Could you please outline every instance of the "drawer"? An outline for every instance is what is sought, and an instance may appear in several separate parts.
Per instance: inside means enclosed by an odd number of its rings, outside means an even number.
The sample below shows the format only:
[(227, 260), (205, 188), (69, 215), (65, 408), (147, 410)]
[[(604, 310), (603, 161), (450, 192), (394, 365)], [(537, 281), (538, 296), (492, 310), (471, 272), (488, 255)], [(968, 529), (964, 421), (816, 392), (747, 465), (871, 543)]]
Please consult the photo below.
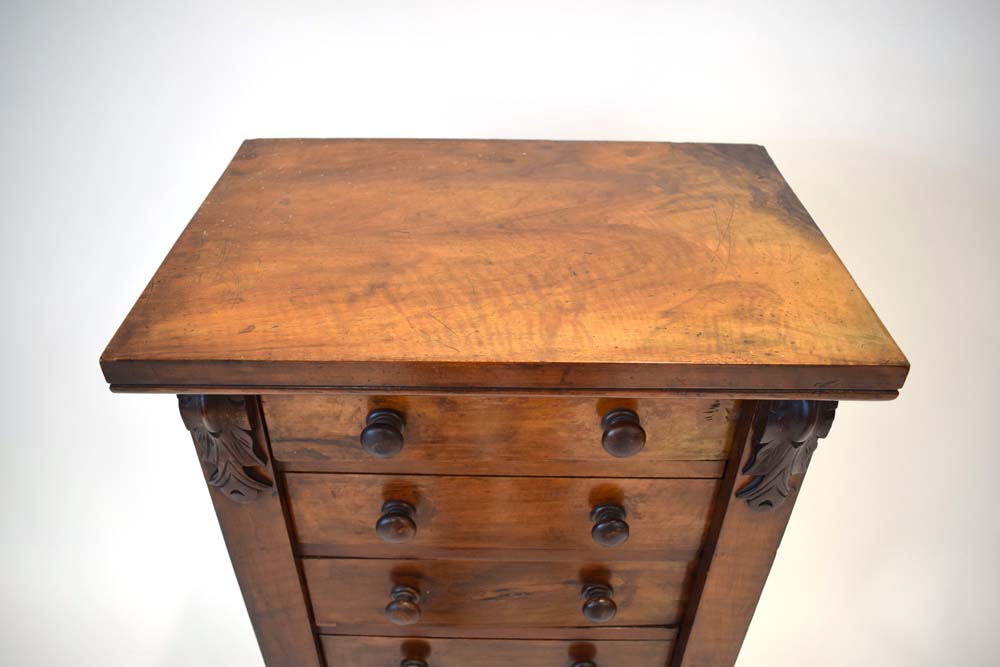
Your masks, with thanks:
[[(679, 622), (689, 577), (695, 562), (610, 563), (558, 561), (541, 562), (466, 560), (432, 560), (426, 561), (304, 558), (302, 563), (317, 625), (324, 631), (331, 629), (344, 634), (386, 634), (385, 630), (407, 626), (407, 631), (422, 634), (430, 627), (566, 628), (624, 626), (667, 626)], [(596, 624), (583, 613), (587, 601), (587, 613), (604, 621)], [(591, 597), (585, 598), (584, 588), (588, 586)], [(605, 584), (609, 590), (593, 587)]]
[[(678, 398), (650, 398), (630, 399), (561, 397), (296, 395), (275, 395), (262, 397), (273, 453), (281, 468), (291, 471), (315, 471), (450, 474), (658, 477), (721, 477), (736, 417), (737, 402)], [(378, 458), (363, 451), (359, 440), (370, 412), (382, 409), (394, 410), (403, 417), (402, 449), (392, 458)], [(645, 436), (645, 445), (636, 454), (624, 457), (611, 456), (601, 445), (605, 434), (602, 418), (616, 410), (632, 410)], [(619, 435), (640, 437), (629, 424), (616, 430)]]
[(479, 667), (568, 667), (579, 662), (593, 662), (599, 667), (662, 667), (668, 663), (673, 642), (663, 641), (564, 641), (542, 640), (440, 639), (398, 637), (328, 636), (320, 637), (327, 664), (334, 666), (365, 667), (399, 667), (404, 660), (419, 660), (429, 667), (468, 667), (471, 663)]
[(687, 561), (696, 558), (703, 542), (718, 481), (713, 479), (658, 479), (364, 475), (317, 473), (286, 474), (286, 485), (296, 536), (306, 555), (361, 557), (423, 557), (514, 552), (527, 558), (601, 558)]

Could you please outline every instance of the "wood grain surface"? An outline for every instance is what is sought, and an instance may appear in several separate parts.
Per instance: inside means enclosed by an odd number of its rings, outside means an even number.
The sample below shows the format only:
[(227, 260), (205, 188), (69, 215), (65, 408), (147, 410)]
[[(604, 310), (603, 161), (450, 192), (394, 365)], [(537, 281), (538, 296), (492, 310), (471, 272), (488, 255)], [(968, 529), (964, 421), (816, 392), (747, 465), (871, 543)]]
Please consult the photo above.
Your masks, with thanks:
[(593, 661), (600, 667), (663, 667), (669, 658), (672, 643), (661, 641), (573, 641), (454, 639), (433, 639), (410, 637), (379, 637), (323, 636), (321, 640), (328, 667), (398, 667), (403, 659), (422, 660), (430, 667), (560, 667), (568, 667), (577, 662)]
[(421, 621), (407, 628), (409, 633), (423, 634), (424, 627), (505, 628), (509, 637), (517, 637), (518, 628), (607, 627), (590, 625), (581, 612), (583, 583), (611, 583), (618, 614), (608, 626), (667, 626), (678, 622), (686, 595), (685, 586), (695, 563), (655, 562), (559, 562), (434, 560), (428, 561), (306, 558), (302, 561), (317, 625), (339, 634), (384, 634), (384, 629), (399, 628), (386, 619), (384, 612), (394, 585), (410, 585), (420, 591)]
[(245, 142), (171, 251), (101, 357), (109, 383), (138, 386), (173, 385), (335, 386), (578, 387), (893, 391), (902, 385), (909, 365), (826, 240), (761, 146), (604, 142), (358, 140), (255, 140)]
[[(736, 401), (658, 398), (626, 399), (611, 398), (456, 396), (452, 397), (430, 396), (283, 395), (262, 397), (272, 445), (278, 463), (284, 470), (448, 474), (637, 476), (650, 477), (719, 477), (736, 421)], [(392, 408), (405, 416), (404, 449), (392, 459), (379, 459), (362, 453), (358, 436), (371, 409)], [(615, 458), (602, 449), (602, 416), (619, 407), (635, 410), (647, 435), (646, 445), (639, 453), (627, 458)]]
[[(324, 474), (288, 474), (285, 481), (298, 542), (315, 547), (309, 552), (334, 556), (415, 557), (462, 551), (518, 551), (521, 555), (537, 552), (539, 557), (688, 560), (696, 558), (704, 540), (708, 518), (717, 487), (717, 480), (615, 479), (533, 477), (392, 476)], [(385, 500), (405, 501), (415, 507), (416, 535), (407, 543), (384, 543), (374, 531)], [(608, 502), (623, 506), (631, 532), (626, 543), (610, 548), (593, 542), (591, 509)]]

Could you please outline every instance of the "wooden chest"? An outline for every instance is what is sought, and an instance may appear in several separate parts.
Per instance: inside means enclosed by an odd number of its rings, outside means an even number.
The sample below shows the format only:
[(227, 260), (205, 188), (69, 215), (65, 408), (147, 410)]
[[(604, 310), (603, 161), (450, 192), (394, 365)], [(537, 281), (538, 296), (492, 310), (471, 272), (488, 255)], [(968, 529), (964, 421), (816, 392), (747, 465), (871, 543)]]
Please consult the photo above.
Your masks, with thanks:
[(179, 394), (181, 417), (195, 444), (266, 665), (353, 667), (561, 666), (566, 667), (722, 667), (734, 664), (813, 451), (830, 430), (838, 400), (892, 399), (904, 382), (909, 364), (809, 215), (760, 146), (608, 142), (255, 140), (245, 142), (107, 347), (100, 364), (113, 391)]

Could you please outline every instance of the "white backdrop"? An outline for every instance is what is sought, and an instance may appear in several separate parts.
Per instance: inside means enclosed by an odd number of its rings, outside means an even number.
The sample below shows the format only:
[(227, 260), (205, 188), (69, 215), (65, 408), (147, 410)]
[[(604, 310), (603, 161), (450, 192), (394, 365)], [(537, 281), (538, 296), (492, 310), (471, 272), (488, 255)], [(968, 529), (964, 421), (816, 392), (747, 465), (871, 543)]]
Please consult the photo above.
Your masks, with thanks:
[(993, 508), (1000, 455), (994, 423), (998, 355), (1000, 75), (1000, 5), (994, 2), (815, 2), (775, 3), (505, 2), (503, 10), (466, 2), (407, 3), (39, 2), (6, 0), (0, 7), (0, 219), (2, 227), (2, 460), (6, 478), (0, 486), (0, 663), (7, 665), (246, 666), (261, 662), (192, 447), (170, 396), (111, 396), (97, 366), (101, 350), (244, 137), (442, 137), (733, 141), (764, 144), (914, 364), (908, 384), (894, 404), (843, 404), (830, 438), (821, 443), (739, 661), (741, 667), (998, 665), (1000, 523)]

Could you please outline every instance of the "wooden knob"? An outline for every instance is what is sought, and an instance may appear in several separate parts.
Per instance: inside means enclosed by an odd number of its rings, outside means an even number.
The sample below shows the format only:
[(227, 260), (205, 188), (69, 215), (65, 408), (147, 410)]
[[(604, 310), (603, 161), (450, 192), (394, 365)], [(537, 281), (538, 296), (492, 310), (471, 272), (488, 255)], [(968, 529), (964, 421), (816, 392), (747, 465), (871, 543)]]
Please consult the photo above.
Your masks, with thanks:
[(405, 659), (400, 663), (400, 667), (428, 667), (428, 663), (422, 660), (416, 659)]
[(377, 521), (375, 527), (376, 532), (383, 541), (391, 543), (399, 543), (408, 541), (416, 535), (417, 529), (415, 518), (416, 508), (412, 505), (404, 501), (394, 500), (388, 500), (382, 505), (380, 517)]
[(595, 507), (591, 513), (591, 518), (594, 523), (592, 531), (592, 537), (595, 542), (607, 547), (618, 546), (629, 539), (629, 524), (625, 521), (626, 511), (622, 506), (613, 504), (606, 504)]
[(615, 617), (618, 608), (612, 597), (613, 591), (610, 586), (602, 584), (590, 584), (583, 587), (583, 596), (585, 600), (582, 609), (584, 617), (592, 623), (606, 623)]
[(385, 609), (385, 615), (391, 622), (397, 625), (410, 625), (415, 623), (420, 619), (421, 611), (418, 603), (420, 598), (419, 592), (414, 587), (399, 585), (393, 588), (391, 594), (391, 600)]
[(644, 447), (646, 440), (646, 434), (640, 423), (638, 415), (633, 411), (625, 409), (617, 409), (606, 414), (602, 420), (603, 435), (602, 444), (605, 450), (614, 457), (628, 457), (637, 453)]
[(362, 447), (366, 453), (381, 458), (390, 458), (396, 456), (402, 449), (404, 444), (403, 435), (405, 424), (403, 416), (398, 411), (387, 409), (377, 409), (372, 411), (367, 415), (365, 428), (361, 432), (360, 438)]

